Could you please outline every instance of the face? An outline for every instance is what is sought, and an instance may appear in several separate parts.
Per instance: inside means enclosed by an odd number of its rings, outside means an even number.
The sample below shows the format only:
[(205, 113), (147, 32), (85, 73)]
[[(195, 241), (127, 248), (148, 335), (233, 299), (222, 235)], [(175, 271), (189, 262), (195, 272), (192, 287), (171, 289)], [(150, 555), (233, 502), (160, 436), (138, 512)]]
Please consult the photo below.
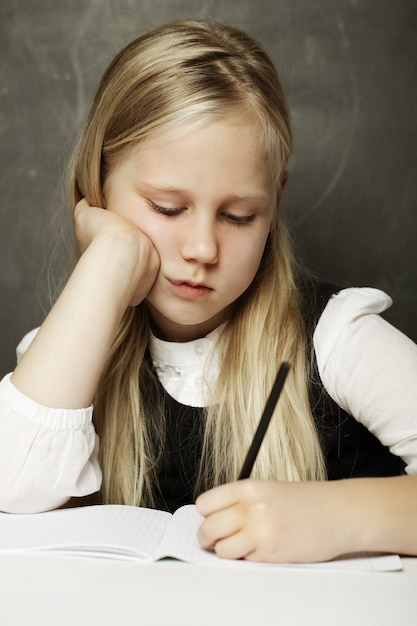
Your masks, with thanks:
[(156, 335), (169, 340), (188, 341), (205, 335), (226, 320), (234, 302), (251, 284), (258, 269), (270, 229), (275, 203), (275, 195), (271, 186), (267, 160), (258, 144), (259, 130), (257, 124), (246, 118), (234, 115), (220, 119), (181, 125), (159, 133), (143, 142), (115, 164), (110, 173), (105, 186), (106, 208), (123, 216), (144, 232), (153, 242), (161, 260), (160, 271), (147, 299)]

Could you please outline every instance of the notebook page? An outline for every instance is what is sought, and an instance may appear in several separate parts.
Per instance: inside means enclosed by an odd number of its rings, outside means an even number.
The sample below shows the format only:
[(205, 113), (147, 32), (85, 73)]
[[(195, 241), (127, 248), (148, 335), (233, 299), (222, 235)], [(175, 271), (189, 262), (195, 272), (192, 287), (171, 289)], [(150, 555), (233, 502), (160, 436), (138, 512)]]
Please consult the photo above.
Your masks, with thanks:
[(82, 553), (130, 558), (137, 557), (151, 559), (171, 517), (170, 513), (132, 506), (112, 505), (99, 505), (51, 511), (44, 513), (24, 515), (0, 514), (0, 551), (52, 550), (61, 552)]
[(316, 569), (380, 571), (396, 571), (402, 569), (401, 558), (397, 555), (364, 553), (346, 558), (341, 558), (326, 562), (316, 563), (280, 564), (259, 563), (241, 560), (221, 559), (212, 552), (202, 549), (197, 538), (197, 530), (203, 519), (193, 504), (181, 508), (175, 512), (156, 552), (156, 558), (172, 557), (192, 563), (199, 564), (229, 567), (273, 569), (281, 568), (290, 569)]
[(204, 518), (197, 512), (195, 505), (186, 505), (175, 511), (156, 551), (156, 559), (171, 557), (197, 564), (213, 564), (218, 565), (219, 558), (215, 554), (201, 548), (197, 538), (197, 532), (200, 525)]

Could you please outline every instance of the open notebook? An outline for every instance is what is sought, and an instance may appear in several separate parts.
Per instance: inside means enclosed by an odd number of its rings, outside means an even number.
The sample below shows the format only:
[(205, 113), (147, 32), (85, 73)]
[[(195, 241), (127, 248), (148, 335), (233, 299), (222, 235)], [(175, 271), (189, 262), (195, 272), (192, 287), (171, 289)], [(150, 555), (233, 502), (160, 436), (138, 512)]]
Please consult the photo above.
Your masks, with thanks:
[(403, 569), (398, 555), (372, 555), (364, 554), (322, 563), (289, 565), (254, 563), (241, 560), (231, 560), (221, 559), (212, 552), (202, 549), (197, 541), (197, 530), (202, 520), (194, 505), (185, 506), (179, 509), (172, 515), (168, 512), (130, 506), (114, 505), (105, 505), (63, 509), (38, 514), (18, 515), (0, 513), (0, 552), (53, 552), (61, 554), (95, 556), (119, 559), (154, 561), (169, 557), (196, 564), (229, 567), (258, 567), (266, 568), (289, 567), (321, 568), (390, 571)]

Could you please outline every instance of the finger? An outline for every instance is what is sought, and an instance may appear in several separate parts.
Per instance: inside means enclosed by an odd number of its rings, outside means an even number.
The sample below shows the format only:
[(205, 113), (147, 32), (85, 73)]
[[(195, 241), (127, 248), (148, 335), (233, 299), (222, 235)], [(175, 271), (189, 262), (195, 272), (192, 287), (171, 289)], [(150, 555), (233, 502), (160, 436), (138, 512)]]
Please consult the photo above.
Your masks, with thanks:
[(254, 542), (246, 532), (240, 531), (232, 535), (218, 541), (214, 546), (214, 551), (220, 558), (229, 559), (245, 559), (254, 552), (255, 548)]
[(209, 490), (200, 495), (196, 500), (196, 507), (199, 513), (204, 516), (210, 515), (217, 511), (233, 506), (238, 502), (238, 483), (227, 483), (229, 484), (222, 485)]
[(218, 541), (236, 533), (242, 528), (242, 512), (239, 506), (233, 506), (214, 513), (208, 516), (202, 523), (198, 531), (198, 538), (202, 547), (207, 548), (212, 546)]

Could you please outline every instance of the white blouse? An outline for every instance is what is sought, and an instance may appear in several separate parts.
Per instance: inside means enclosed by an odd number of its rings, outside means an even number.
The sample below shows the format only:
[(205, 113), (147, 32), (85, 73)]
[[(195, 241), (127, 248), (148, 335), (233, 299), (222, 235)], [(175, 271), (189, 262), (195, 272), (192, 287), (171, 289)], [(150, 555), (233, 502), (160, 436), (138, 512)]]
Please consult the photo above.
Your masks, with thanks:
[[(363, 424), (386, 446), (405, 461), (407, 474), (417, 473), (417, 345), (379, 316), (393, 303), (385, 293), (372, 288), (352, 288), (343, 290), (329, 300), (319, 320), (313, 337), (320, 377), (327, 392), (339, 405)], [(17, 513), (36, 512), (62, 506), (70, 497), (87, 495), (100, 489), (101, 473), (98, 461), (98, 439), (92, 423), (93, 407), (73, 410), (43, 407), (25, 396), (11, 384), (9, 373), (0, 383), (0, 510)], [(218, 370), (217, 362), (210, 357), (219, 329), (204, 338), (183, 344), (170, 343), (151, 337), (151, 354), (158, 376), (167, 392), (178, 401), (189, 406), (205, 406)], [(24, 337), (17, 349), (18, 360), (36, 335), (36, 329)]]

